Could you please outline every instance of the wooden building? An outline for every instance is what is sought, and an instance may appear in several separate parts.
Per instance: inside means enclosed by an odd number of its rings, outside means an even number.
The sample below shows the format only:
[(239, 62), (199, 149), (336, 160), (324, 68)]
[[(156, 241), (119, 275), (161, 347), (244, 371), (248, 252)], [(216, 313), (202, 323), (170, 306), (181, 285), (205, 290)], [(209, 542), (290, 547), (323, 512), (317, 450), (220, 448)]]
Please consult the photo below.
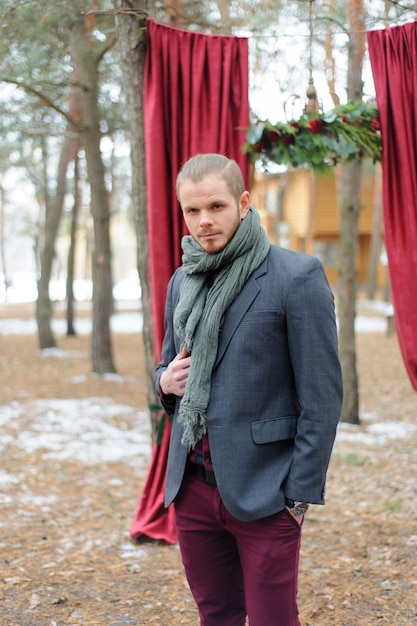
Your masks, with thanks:
[[(339, 237), (340, 223), (336, 194), (336, 186), (334, 174), (318, 175), (309, 169), (298, 169), (276, 174), (255, 173), (251, 191), (251, 201), (261, 214), (262, 222), (272, 243), (319, 257), (323, 264), (330, 283), (334, 285), (337, 280), (337, 249)], [(372, 270), (375, 275), (375, 282), (378, 287), (384, 287), (387, 279), (387, 269), (382, 260), (382, 222), (380, 216), (381, 201), (379, 179), (375, 174), (375, 167), (365, 166), (362, 178), (361, 199), (362, 204), (359, 221), (359, 235), (356, 271), (358, 285), (367, 285)], [(377, 248), (371, 247), (374, 240)], [(378, 233), (373, 240), (374, 231)]]

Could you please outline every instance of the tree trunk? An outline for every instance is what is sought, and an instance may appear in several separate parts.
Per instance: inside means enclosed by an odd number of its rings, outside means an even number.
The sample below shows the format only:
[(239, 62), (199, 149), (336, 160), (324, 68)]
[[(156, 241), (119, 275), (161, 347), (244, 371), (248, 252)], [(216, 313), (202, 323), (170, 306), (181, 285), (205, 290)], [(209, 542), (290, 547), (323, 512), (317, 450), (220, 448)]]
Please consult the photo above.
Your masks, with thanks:
[(373, 215), (372, 234), (369, 265), (368, 288), (368, 299), (373, 300), (377, 289), (378, 268), (381, 249), (381, 244), (383, 228), (382, 193), (382, 170), (381, 165), (377, 163), (375, 167), (374, 182), (373, 205)]
[(1, 265), (3, 272), (3, 284), (5, 296), (5, 302), (9, 301), (8, 300), (8, 290), (10, 285), (9, 282), (6, 260), (5, 247), (5, 209), (4, 188), (0, 182), (0, 253)]
[(73, 195), (74, 199), (71, 219), (70, 244), (68, 254), (66, 291), (67, 299), (67, 335), (72, 336), (76, 334), (74, 326), (74, 291), (73, 287), (74, 279), (74, 273), (75, 255), (77, 235), (78, 216), (80, 203), (79, 184), (79, 173), (78, 156), (76, 156), (74, 160), (74, 186)]
[[(356, 361), (355, 331), (356, 301), (356, 264), (359, 227), (361, 172), (361, 161), (358, 159), (352, 162), (341, 165), (338, 180), (338, 198), (341, 223), (338, 264), (338, 283), (337, 287), (339, 323), (339, 349), (344, 389), (344, 397), (341, 415), (342, 421), (354, 424), (359, 424), (359, 397)], [(347, 96), (349, 100), (362, 100), (362, 71), (366, 32), (363, 0), (349, 0), (349, 18), (350, 30), (348, 56)]]
[(356, 286), (356, 267), (358, 236), (358, 227), (360, 207), (360, 191), (361, 163), (358, 159), (354, 161), (340, 166), (341, 170), (338, 179), (338, 199), (341, 223), (338, 251), (338, 286), (339, 349), (344, 389), (344, 396), (341, 417), (342, 421), (354, 424), (359, 423), (359, 399), (356, 360), (355, 330)]
[[(52, 307), (49, 295), (49, 286), (55, 254), (55, 243), (61, 219), (66, 189), (66, 177), (68, 165), (74, 158), (75, 139), (65, 136), (63, 143), (58, 168), (57, 183), (54, 201), (49, 198), (47, 187), (47, 181), (45, 176), (45, 218), (44, 239), (40, 254), (40, 275), (38, 279), (38, 295), (36, 305), (36, 316), (38, 329), (39, 345), (41, 350), (57, 346), (56, 344), (51, 325)], [(44, 148), (44, 167), (46, 168), (47, 155)]]
[(113, 309), (111, 265), (110, 228), (110, 209), (108, 196), (105, 184), (105, 168), (101, 157), (100, 144), (101, 137), (100, 126), (100, 114), (98, 104), (99, 75), (98, 68), (102, 55), (98, 54), (88, 43), (84, 16), (80, 15), (74, 23), (71, 31), (73, 60), (80, 85), (79, 92), (82, 110), (83, 126), (82, 138), (86, 157), (88, 177), (91, 191), (91, 208), (94, 226), (94, 248), (92, 256), (93, 306), (92, 351), (92, 370), (99, 374), (116, 372), (113, 361), (110, 327), (110, 319)]
[[(44, 349), (56, 346), (51, 326), (52, 308), (49, 296), (49, 286), (55, 254), (55, 244), (62, 215), (66, 189), (66, 177), (69, 163), (74, 160), (78, 151), (79, 141), (74, 135), (76, 131), (75, 125), (81, 121), (81, 115), (79, 101), (75, 88), (71, 86), (68, 105), (69, 114), (74, 123), (67, 123), (67, 133), (64, 138), (58, 168), (56, 191), (54, 201), (49, 197), (48, 188), (46, 147), (43, 148), (44, 172), (45, 172), (44, 183), (45, 223), (43, 241), (40, 234), (38, 244), (40, 251), (40, 274), (38, 280), (38, 295), (36, 305), (36, 315), (40, 348)], [(75, 72), (71, 78), (76, 79)]]
[(137, 13), (133, 12), (131, 3), (127, 0), (114, 0), (117, 16), (116, 23), (119, 49), (123, 66), (124, 86), (128, 108), (132, 172), (132, 201), (137, 243), (137, 267), (141, 286), (142, 298), (143, 328), (142, 337), (144, 348), (146, 371), (146, 384), (148, 405), (150, 409), (153, 430), (156, 431), (158, 410), (152, 408), (160, 403), (156, 395), (153, 382), (156, 360), (153, 325), (149, 262), (149, 249), (147, 233), (146, 192), (146, 169), (144, 143), (143, 101), (146, 42), (146, 27), (147, 1), (136, 2)]
[[(326, 23), (325, 46), (325, 55), (324, 70), (329, 91), (334, 106), (338, 106), (340, 103), (340, 99), (336, 91), (336, 64), (333, 52), (333, 32), (334, 24), (330, 19)], [(335, 4), (335, 0), (325, 0), (324, 6), (328, 8), (330, 14), (334, 14), (336, 9)]]

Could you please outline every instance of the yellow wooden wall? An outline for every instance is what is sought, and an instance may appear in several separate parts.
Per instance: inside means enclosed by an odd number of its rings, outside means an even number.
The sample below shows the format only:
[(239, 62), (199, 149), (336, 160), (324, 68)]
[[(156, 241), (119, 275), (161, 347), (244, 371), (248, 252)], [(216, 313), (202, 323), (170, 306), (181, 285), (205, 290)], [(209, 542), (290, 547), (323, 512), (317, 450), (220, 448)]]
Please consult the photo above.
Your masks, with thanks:
[[(340, 220), (337, 206), (336, 185), (333, 172), (329, 175), (316, 175), (310, 170), (297, 169), (283, 173), (265, 175), (256, 172), (251, 190), (251, 201), (261, 214), (262, 222), (272, 243), (280, 243), (278, 235), (277, 220), (285, 222), (289, 228), (288, 248), (314, 254), (315, 242), (337, 244), (340, 228)], [(372, 221), (374, 201), (374, 180), (372, 168), (365, 167), (361, 188), (361, 209), (359, 221), (359, 231), (358, 250), (356, 270), (358, 283), (364, 284), (368, 281), (370, 245), (372, 230)], [(337, 280), (337, 268), (324, 266), (329, 280), (333, 285)], [(378, 282), (381, 286), (386, 281), (386, 269), (381, 266), (378, 270)], [(276, 207), (271, 209), (275, 203), (270, 198), (276, 197)]]

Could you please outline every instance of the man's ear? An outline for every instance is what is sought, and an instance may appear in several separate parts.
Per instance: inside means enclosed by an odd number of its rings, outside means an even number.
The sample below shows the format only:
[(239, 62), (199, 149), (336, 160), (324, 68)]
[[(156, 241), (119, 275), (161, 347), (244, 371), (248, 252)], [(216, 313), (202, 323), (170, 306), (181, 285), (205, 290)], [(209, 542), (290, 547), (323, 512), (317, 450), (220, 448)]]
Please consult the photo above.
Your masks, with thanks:
[(239, 206), (241, 220), (243, 220), (250, 208), (250, 195), (248, 191), (244, 191), (240, 197)]

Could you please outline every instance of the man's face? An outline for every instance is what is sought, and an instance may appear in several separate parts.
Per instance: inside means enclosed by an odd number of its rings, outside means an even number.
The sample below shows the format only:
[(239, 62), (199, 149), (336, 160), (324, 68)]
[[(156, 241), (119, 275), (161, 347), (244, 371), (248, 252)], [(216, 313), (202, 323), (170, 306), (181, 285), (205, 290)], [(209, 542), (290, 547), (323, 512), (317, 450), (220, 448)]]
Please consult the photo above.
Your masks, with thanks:
[(186, 224), (190, 234), (206, 253), (213, 254), (219, 252), (224, 248), (233, 236), (250, 207), (249, 193), (245, 191), (241, 196), (238, 203), (229, 190), (224, 179), (216, 175), (210, 175), (196, 183), (186, 178), (179, 188), (179, 199)]

